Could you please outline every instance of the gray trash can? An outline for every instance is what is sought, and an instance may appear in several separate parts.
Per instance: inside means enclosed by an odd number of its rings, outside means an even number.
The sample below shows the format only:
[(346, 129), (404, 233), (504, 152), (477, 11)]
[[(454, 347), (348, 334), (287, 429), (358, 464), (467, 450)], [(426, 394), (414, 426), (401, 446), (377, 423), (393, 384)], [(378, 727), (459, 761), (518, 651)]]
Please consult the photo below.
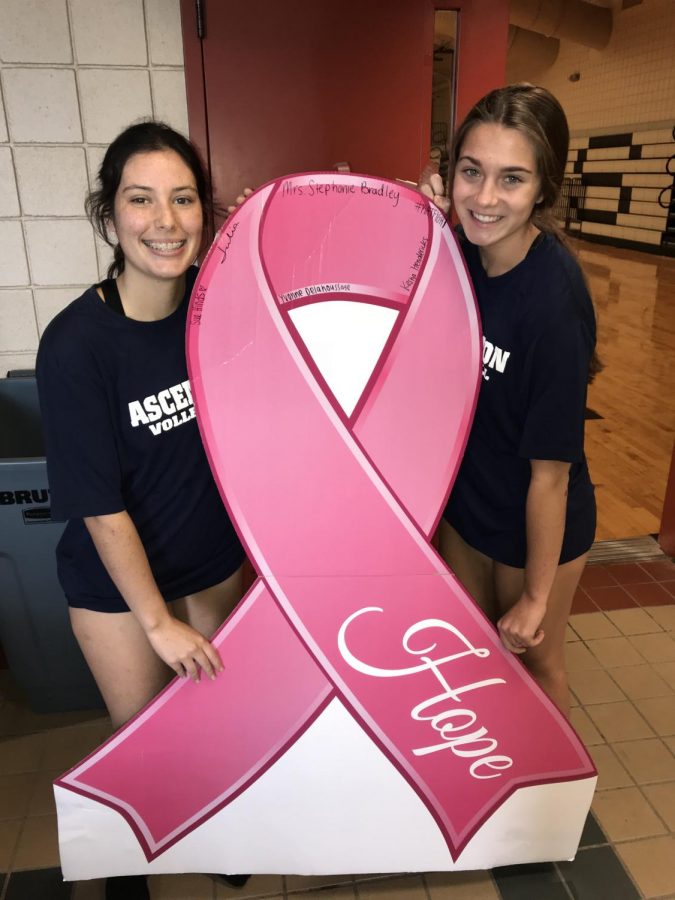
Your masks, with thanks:
[(51, 521), (48, 485), (36, 381), (34, 377), (8, 377), (0, 380), (0, 640), (12, 674), (25, 693), (32, 709), (37, 712), (57, 712), (102, 707), (102, 700), (71, 630), (66, 601), (56, 576), (55, 548), (65, 526)]

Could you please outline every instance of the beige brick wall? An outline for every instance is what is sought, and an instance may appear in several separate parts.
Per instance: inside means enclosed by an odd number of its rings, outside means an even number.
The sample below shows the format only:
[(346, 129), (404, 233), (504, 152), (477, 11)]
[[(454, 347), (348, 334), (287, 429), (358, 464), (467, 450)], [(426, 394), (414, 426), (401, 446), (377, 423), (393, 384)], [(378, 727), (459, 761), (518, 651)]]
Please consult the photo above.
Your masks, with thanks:
[[(559, 55), (553, 66), (543, 71), (528, 71), (527, 78), (546, 87), (557, 96), (567, 113), (572, 133), (579, 135), (631, 131), (641, 124), (675, 124), (675, 0), (643, 0), (642, 4), (623, 10), (615, 11), (612, 37), (606, 49), (595, 50), (567, 41), (561, 41)], [(568, 76), (577, 71), (582, 76), (578, 82), (570, 82)], [(518, 63), (517, 72), (522, 75), (522, 66)]]
[(40, 334), (55, 314), (104, 273), (108, 263), (108, 249), (95, 240), (83, 210), (84, 196), (108, 144), (122, 128), (140, 117), (157, 116), (187, 134), (187, 117), (179, 8), (179, 0), (0, 0), (0, 269), (0, 378), (13, 368), (32, 368)]

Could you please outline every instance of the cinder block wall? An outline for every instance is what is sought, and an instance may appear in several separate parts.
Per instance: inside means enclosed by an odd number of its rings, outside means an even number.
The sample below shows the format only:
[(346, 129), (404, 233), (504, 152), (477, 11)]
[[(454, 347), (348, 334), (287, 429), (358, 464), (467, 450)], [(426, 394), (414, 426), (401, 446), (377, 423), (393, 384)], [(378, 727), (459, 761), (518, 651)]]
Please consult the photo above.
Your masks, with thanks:
[(572, 135), (568, 174), (581, 178), (586, 188), (586, 212), (580, 228), (586, 237), (620, 245), (625, 244), (663, 253), (673, 250), (667, 232), (675, 162), (670, 159), (675, 150), (675, 3), (671, 0), (644, 0), (639, 4), (623, 10), (614, 3), (613, 32), (607, 47), (599, 51), (568, 41), (561, 41), (556, 63), (543, 71), (521, 58), (512, 58), (507, 76), (510, 80), (523, 79), (544, 85), (557, 96), (567, 113)]
[(33, 367), (40, 334), (54, 315), (106, 271), (110, 251), (95, 238), (84, 215), (83, 201), (107, 145), (122, 128), (139, 118), (155, 115), (187, 134), (187, 120), (179, 0), (0, 0), (0, 317), (0, 378), (10, 369)]
[[(670, 121), (675, 114), (675, 12), (672, 0), (642, 0), (641, 4), (622, 10), (615, 7), (611, 39), (604, 49), (596, 50), (565, 40), (560, 41), (559, 53), (553, 65), (543, 70), (535, 68), (533, 64), (524, 65), (522, 60), (510, 58), (506, 79), (523, 78), (546, 87), (560, 100), (567, 114), (573, 135), (582, 136), (599, 133), (623, 132)], [(581, 77), (571, 82), (569, 76), (576, 73)]]

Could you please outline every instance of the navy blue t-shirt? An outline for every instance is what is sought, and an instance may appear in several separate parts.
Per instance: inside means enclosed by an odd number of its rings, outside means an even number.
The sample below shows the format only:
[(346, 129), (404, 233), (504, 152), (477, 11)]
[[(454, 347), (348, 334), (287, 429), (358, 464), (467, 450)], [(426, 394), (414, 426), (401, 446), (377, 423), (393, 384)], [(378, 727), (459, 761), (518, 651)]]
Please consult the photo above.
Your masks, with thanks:
[(566, 525), (560, 562), (572, 560), (590, 548), (595, 533), (595, 502), (583, 448), (588, 371), (596, 340), (594, 309), (580, 270), (570, 253), (552, 234), (540, 234), (524, 260), (505, 274), (490, 279), (483, 268), (477, 247), (463, 239), (462, 248), (476, 294), (483, 327), (483, 374), (476, 412), (465, 454), (445, 512), (445, 517), (468, 543), (491, 558), (511, 566), (524, 567), (526, 558), (525, 504), (531, 473), (529, 459), (557, 460), (571, 463)]
[(158, 586), (167, 601), (212, 586), (230, 575), (240, 564), (244, 553), (214, 483), (201, 442), (187, 374), (185, 351), (185, 332), (188, 301), (197, 270), (188, 272), (185, 297), (175, 312), (160, 321), (142, 322), (123, 317), (104, 303), (93, 286), (64, 310), (48, 326), (41, 341), (37, 361), (37, 376), (46, 446), (52, 517), (57, 520), (69, 520), (57, 550), (58, 574), (65, 593), (72, 605), (90, 605), (103, 609), (109, 600), (112, 607), (124, 609), (119, 593), (103, 565), (82, 518), (127, 511), (136, 526)]

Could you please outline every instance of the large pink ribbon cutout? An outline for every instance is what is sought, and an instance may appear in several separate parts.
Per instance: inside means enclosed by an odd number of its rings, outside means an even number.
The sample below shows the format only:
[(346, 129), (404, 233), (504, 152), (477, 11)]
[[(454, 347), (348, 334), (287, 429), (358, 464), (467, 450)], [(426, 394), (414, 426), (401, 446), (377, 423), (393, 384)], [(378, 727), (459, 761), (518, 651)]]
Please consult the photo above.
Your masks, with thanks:
[[(467, 439), (480, 377), (480, 328), (471, 289), (452, 233), (444, 218), (416, 192), (396, 183), (358, 176), (316, 173), (279, 179), (256, 192), (221, 229), (198, 276), (189, 311), (188, 360), (197, 417), (214, 476), (259, 578), (214, 639), (226, 670), (213, 682), (176, 680), (106, 744), (55, 783), (117, 809), (131, 827), (150, 861), (240, 795), (300, 738), (332, 700), (337, 699), (416, 792), (437, 823), (454, 861), (484, 821), (519, 787), (593, 777), (595, 769), (578, 737), (513, 656), (503, 649), (495, 631), (429, 543), (445, 503)], [(319, 313), (357, 303), (388, 310), (394, 325), (359, 401), (345, 412), (293, 324), (309, 304)], [(349, 334), (339, 337), (349, 358)]]

